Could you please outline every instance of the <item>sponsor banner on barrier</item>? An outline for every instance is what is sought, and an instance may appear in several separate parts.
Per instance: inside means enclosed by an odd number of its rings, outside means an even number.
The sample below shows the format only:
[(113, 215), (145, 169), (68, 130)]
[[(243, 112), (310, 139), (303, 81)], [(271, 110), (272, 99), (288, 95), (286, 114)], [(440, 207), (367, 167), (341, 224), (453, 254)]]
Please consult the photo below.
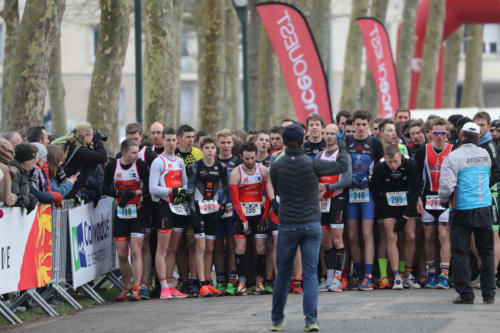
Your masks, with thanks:
[(99, 202), (95, 209), (93, 204), (87, 204), (70, 210), (68, 218), (72, 269), (72, 286), (76, 288), (91, 281), (97, 277), (109, 271), (112, 264), (112, 230), (113, 202), (113, 198), (103, 198)]
[(51, 229), (52, 225), (51, 216), (51, 205), (40, 205), (29, 214), (26, 214), (26, 210), (18, 207), (8, 208), (3, 208), (4, 212), (4, 216), (0, 221), (0, 294), (46, 286), (52, 280), (52, 238)]

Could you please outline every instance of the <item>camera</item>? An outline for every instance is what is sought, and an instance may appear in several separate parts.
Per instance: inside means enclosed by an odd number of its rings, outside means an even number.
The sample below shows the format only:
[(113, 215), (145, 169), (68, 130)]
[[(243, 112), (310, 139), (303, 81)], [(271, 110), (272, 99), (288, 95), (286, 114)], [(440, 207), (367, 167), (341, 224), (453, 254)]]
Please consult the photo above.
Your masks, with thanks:
[(108, 134), (106, 133), (101, 133), (96, 130), (94, 130), (93, 134), (94, 140), (99, 140), (105, 142), (107, 142), (108, 138)]

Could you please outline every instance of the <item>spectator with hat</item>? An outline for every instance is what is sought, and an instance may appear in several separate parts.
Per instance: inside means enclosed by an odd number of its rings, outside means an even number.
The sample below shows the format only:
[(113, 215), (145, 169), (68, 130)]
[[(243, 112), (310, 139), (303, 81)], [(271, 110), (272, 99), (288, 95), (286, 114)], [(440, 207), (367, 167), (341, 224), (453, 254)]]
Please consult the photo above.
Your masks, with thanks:
[(28, 213), (32, 211), (36, 207), (37, 201), (36, 197), (30, 192), (30, 180), (31, 174), (36, 162), (36, 150), (30, 143), (23, 143), (16, 146), (15, 151), (15, 158), (11, 165), (16, 169), (16, 173), (12, 180), (11, 192), (18, 197), (17, 201), (14, 205), (26, 208)]

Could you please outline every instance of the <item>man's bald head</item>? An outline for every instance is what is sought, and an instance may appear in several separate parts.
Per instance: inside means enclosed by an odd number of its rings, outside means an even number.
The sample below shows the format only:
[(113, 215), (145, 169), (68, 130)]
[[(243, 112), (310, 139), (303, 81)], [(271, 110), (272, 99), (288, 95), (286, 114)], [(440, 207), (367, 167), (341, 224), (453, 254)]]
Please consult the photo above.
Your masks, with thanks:
[(158, 122), (154, 122), (151, 126), (150, 128), (151, 138), (155, 147), (161, 147), (163, 146), (163, 142), (162, 133), (165, 127), (162, 123)]

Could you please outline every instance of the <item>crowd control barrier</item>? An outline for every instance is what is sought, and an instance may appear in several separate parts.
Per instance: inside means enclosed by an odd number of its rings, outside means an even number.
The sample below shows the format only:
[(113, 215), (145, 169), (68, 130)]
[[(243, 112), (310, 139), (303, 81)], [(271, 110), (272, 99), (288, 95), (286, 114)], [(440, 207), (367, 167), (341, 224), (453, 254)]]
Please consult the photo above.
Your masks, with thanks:
[[(62, 208), (48, 205), (39, 205), (29, 215), (24, 208), (14, 207), (3, 208), (5, 216), (0, 219), (0, 289), (0, 294), (19, 293), (10, 307), (0, 300), (0, 314), (11, 324), (22, 323), (12, 310), (28, 299), (34, 300), (50, 317), (59, 315), (46, 300), (55, 294), (60, 295), (62, 299), (76, 309), (82, 309), (81, 305), (74, 299), (68, 291), (78, 288), (99, 303), (105, 302), (97, 292), (98, 287), (108, 279), (116, 288), (123, 289), (123, 284), (113, 271), (116, 266), (116, 258), (112, 238), (114, 199), (107, 196), (98, 202), (97, 206), (91, 203), (74, 207), (71, 201), (65, 201)], [(89, 283), (98, 280), (92, 287)]]

